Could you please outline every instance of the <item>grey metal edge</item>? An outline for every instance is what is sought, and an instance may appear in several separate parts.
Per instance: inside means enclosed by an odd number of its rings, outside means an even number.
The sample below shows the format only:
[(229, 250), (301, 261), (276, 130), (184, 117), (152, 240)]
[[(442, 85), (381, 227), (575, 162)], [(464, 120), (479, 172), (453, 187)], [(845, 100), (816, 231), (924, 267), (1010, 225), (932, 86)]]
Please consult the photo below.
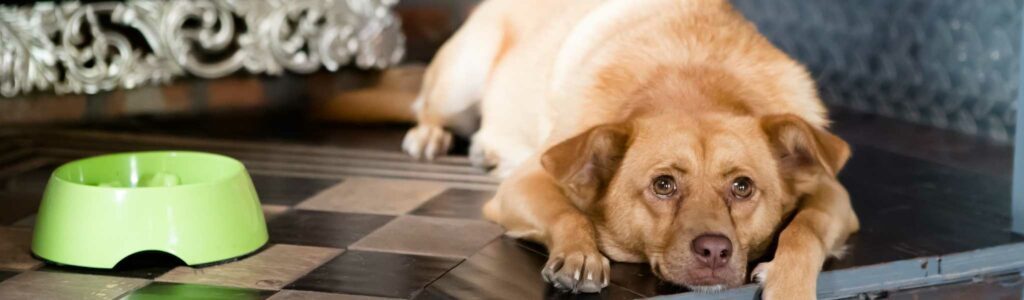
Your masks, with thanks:
[[(1024, 270), (1024, 243), (1014, 243), (947, 255), (915, 258), (867, 266), (823, 272), (818, 279), (818, 299), (835, 299), (856, 297), (860, 294), (923, 287), (965, 281), (981, 275), (1005, 273)], [(759, 299), (760, 287), (754, 284), (748, 285), (716, 293), (698, 293), (694, 292), (654, 297), (652, 299), (670, 300), (711, 299)]]

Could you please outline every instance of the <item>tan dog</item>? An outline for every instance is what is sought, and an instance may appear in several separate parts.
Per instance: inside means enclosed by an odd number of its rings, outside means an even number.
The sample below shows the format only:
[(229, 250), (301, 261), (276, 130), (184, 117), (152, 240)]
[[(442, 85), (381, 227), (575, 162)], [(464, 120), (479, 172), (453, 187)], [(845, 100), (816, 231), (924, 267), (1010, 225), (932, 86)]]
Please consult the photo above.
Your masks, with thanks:
[(826, 112), (805, 69), (774, 47), (724, 0), (488, 0), (481, 4), (454, 37), (444, 45), (428, 69), (415, 106), (418, 125), (408, 133), (402, 147), (413, 156), (429, 159), (446, 152), (452, 138), (445, 128), (468, 132), (471, 116), (481, 114), (481, 126), (472, 137), (471, 156), (478, 164), (495, 167), (498, 175), (506, 177), (494, 199), (485, 206), (485, 216), (507, 227), (508, 235), (542, 242), (551, 254), (542, 276), (557, 287), (582, 292), (598, 292), (609, 283), (609, 260), (650, 263), (654, 272), (663, 279), (698, 290), (716, 290), (745, 283), (747, 262), (760, 257), (775, 238), (779, 238), (775, 259), (756, 268), (753, 275), (762, 282), (768, 299), (814, 299), (816, 278), (826, 257), (841, 248), (847, 236), (859, 228), (846, 192), (835, 176), (850, 155), (847, 143), (826, 131)]

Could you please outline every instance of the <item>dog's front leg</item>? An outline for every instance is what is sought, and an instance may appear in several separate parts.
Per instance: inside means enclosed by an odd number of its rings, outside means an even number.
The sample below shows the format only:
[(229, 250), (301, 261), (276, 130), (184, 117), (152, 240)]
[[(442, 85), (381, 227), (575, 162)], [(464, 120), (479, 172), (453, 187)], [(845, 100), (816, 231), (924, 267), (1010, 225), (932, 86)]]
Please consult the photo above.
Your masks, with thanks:
[(837, 254), (848, 236), (859, 229), (859, 224), (850, 203), (848, 193), (834, 177), (822, 178), (817, 184), (815, 191), (801, 199), (793, 220), (781, 233), (774, 259), (770, 262), (759, 264), (752, 273), (755, 279), (763, 284), (763, 299), (815, 299), (817, 277), (828, 255)]
[(541, 274), (546, 281), (561, 289), (589, 293), (598, 292), (608, 285), (610, 274), (610, 262), (598, 249), (594, 226), (584, 213), (574, 206), (557, 185), (554, 179), (535, 162), (525, 165), (502, 184), (495, 198), (485, 207), (485, 212), (489, 218), (505, 226), (510, 236), (529, 239), (545, 244), (549, 251), (549, 258)]
[(610, 274), (610, 262), (598, 249), (592, 224), (584, 215), (578, 212), (567, 212), (553, 220), (553, 226), (549, 231), (551, 237), (546, 243), (549, 249), (549, 258), (542, 272), (544, 278), (556, 287), (573, 291), (590, 293), (597, 292), (608, 285)]

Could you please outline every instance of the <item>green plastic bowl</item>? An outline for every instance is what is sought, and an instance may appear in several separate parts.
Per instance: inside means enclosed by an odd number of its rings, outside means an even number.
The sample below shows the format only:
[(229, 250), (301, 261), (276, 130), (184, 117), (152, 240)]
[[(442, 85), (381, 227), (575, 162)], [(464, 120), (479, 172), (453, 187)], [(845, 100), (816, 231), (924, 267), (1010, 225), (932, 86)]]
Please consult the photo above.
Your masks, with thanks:
[(208, 264), (240, 257), (258, 250), (268, 241), (268, 235), (260, 204), (251, 180), (244, 167), (239, 161), (225, 156), (195, 152), (161, 151), (104, 155), (70, 162), (55, 170), (49, 181), (38, 213), (32, 246), (34, 255), (51, 262), (74, 266), (97, 268), (112, 268), (123, 259), (138, 252), (159, 251), (174, 255), (188, 265)]

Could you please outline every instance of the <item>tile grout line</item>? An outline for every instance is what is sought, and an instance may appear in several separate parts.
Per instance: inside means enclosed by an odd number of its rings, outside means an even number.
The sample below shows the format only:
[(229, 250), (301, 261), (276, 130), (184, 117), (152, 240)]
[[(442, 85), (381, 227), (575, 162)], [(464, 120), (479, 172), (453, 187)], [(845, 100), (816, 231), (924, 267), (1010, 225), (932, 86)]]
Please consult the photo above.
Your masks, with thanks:
[(462, 259), (456, 264), (450, 268), (440, 275), (433, 279), (421, 288), (414, 293), (409, 299), (414, 299), (422, 293), (424, 292), (436, 282), (442, 278), (450, 273), (451, 271), (460, 266), (468, 261), (468, 257), (463, 259)]
[[(349, 251), (350, 251), (347, 246), (341, 249), (337, 248), (331, 248), (340, 250), (338, 253), (325, 260), (318, 265), (311, 268), (301, 275), (292, 280), (288, 283), (283, 285), (277, 292), (279, 293), (284, 290), (290, 285), (303, 278), (309, 275), (314, 271), (318, 269), (327, 263), (339, 257)], [(292, 245), (290, 244), (283, 244), (286, 245)], [(329, 246), (324, 248), (330, 248)], [(314, 247), (319, 247), (318, 245)]]

